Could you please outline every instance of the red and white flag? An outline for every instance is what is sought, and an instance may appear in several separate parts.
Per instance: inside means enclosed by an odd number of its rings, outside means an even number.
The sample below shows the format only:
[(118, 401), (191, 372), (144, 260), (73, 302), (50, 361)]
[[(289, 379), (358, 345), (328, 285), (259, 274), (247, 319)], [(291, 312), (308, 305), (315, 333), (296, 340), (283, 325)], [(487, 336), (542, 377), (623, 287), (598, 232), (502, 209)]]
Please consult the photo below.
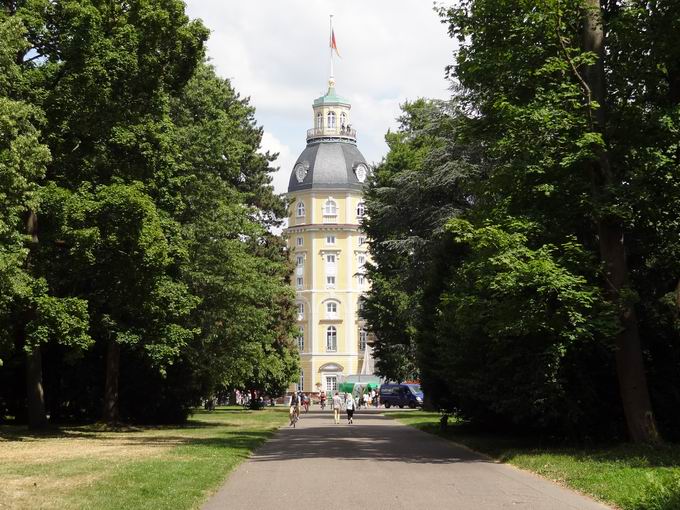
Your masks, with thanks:
[(331, 29), (330, 46), (331, 50), (334, 50), (337, 56), (341, 58), (339, 54), (336, 42), (334, 31), (335, 30)]

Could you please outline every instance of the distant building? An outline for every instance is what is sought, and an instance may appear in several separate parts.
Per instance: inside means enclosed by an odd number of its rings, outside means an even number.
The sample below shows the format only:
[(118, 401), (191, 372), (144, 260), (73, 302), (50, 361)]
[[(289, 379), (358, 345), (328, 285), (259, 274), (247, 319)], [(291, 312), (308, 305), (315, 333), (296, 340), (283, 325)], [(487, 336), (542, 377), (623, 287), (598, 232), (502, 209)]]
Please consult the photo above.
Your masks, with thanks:
[(295, 288), (298, 311), (298, 324), (302, 332), (298, 339), (302, 369), (297, 387), (306, 392), (335, 391), (344, 378), (352, 374), (373, 374), (373, 367), (365, 324), (359, 317), (362, 296), (369, 287), (363, 271), (368, 255), (365, 235), (359, 227), (364, 211), (362, 191), (369, 172), (368, 166), (356, 143), (356, 132), (352, 126), (349, 101), (336, 94), (335, 81), (331, 76), (327, 93), (313, 102), (313, 128), (307, 131), (307, 145), (298, 158), (291, 173), (288, 190), (291, 206), (286, 233), (291, 254), (297, 264), (292, 283)]

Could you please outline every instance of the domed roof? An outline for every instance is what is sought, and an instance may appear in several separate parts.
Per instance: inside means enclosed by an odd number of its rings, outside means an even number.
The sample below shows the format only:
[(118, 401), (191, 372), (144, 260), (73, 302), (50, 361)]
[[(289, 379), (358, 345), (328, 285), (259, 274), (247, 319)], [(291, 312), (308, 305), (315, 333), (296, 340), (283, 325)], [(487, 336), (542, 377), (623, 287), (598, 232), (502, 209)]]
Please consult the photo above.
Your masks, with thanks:
[[(289, 183), (288, 192), (310, 189), (344, 189), (362, 191), (367, 169), (365, 158), (354, 144), (340, 141), (323, 141), (308, 144), (297, 160), (291, 173)], [(356, 171), (359, 165), (363, 165), (358, 178)]]

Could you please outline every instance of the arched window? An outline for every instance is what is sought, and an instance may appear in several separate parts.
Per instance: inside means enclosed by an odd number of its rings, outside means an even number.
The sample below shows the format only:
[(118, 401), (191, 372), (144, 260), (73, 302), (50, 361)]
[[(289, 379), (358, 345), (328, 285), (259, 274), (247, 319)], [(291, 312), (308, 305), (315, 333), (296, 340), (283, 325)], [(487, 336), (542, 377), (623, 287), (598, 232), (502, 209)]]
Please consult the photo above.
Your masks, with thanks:
[(331, 301), (326, 303), (326, 306), (327, 318), (332, 319), (337, 318), (338, 309), (338, 305), (337, 302)]
[(337, 329), (333, 326), (329, 326), (326, 331), (326, 350), (329, 352), (333, 352), (337, 351)]
[(365, 205), (363, 202), (359, 202), (357, 206), (357, 217), (359, 217), (360, 218), (364, 216), (365, 212)]
[(305, 207), (304, 202), (299, 202), (297, 205), (296, 212), (297, 210), (297, 217), (304, 217), (305, 215)]
[(335, 128), (336, 126), (336, 116), (335, 112), (331, 111), (329, 111), (327, 117), (327, 127), (330, 128)]
[(361, 328), (359, 331), (359, 350), (363, 352), (366, 348), (367, 338), (367, 332), (365, 328)]
[(327, 216), (336, 216), (337, 214), (337, 205), (335, 201), (329, 198), (325, 203), (324, 206), (324, 215)]
[(323, 121), (322, 114), (320, 111), (316, 116), (316, 128), (318, 129), (322, 129), (323, 125)]
[(340, 124), (341, 128), (343, 131), (345, 130), (347, 125), (346, 120), (346, 115), (343, 111), (340, 116)]

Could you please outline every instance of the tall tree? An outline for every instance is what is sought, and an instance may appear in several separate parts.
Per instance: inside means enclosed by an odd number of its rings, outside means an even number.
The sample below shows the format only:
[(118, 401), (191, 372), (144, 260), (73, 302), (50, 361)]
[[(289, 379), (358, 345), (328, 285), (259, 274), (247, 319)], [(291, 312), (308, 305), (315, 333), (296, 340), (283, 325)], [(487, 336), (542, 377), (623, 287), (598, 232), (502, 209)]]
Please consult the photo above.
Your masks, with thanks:
[(42, 143), (39, 130), (44, 120), (41, 109), (21, 99), (26, 85), (17, 60), (27, 50), (26, 29), (20, 21), (3, 11), (0, 16), (0, 122), (4, 136), (0, 144), (0, 199), (4, 203), (0, 218), (0, 329), (3, 340), (14, 337), (16, 341), (12, 344), (0, 345), (0, 353), (16, 348), (26, 352), (26, 391), (29, 424), (33, 429), (46, 425), (46, 417), (42, 376), (42, 346), (51, 340), (78, 349), (88, 347), (92, 340), (87, 333), (88, 312), (85, 301), (65, 296), (55, 296), (45, 280), (39, 277), (35, 267), (34, 253), (38, 244), (38, 210), (40, 206), (40, 187), (50, 156), (48, 148)]
[[(647, 16), (668, 17), (668, 9), (635, 2), (605, 2), (572, 0), (544, 2), (538, 5), (516, 0), (499, 8), (487, 0), (461, 2), (460, 6), (440, 11), (450, 23), (450, 32), (462, 44), (450, 73), (462, 83), (463, 99), (475, 119), (471, 125), (487, 142), (498, 166), (487, 188), (506, 212), (531, 218), (545, 231), (543, 243), (574, 235), (588, 249), (599, 252), (603, 265), (599, 283), (611, 303), (619, 307), (621, 330), (615, 337), (619, 384), (630, 438), (637, 441), (653, 441), (658, 437), (649, 399), (635, 307), (636, 293), (626, 261), (626, 234), (636, 228), (632, 220), (637, 205), (625, 199), (646, 194), (644, 189), (630, 187), (636, 171), (630, 155), (643, 148), (647, 135), (637, 131), (624, 142), (618, 120), (639, 100), (620, 84), (637, 84), (646, 71), (634, 68), (620, 52), (620, 42), (627, 40)], [(571, 208), (559, 210), (549, 201), (557, 196)], [(625, 157), (611, 158), (611, 147), (617, 147)], [(656, 111), (654, 100), (647, 102), (648, 111)], [(590, 226), (582, 222), (583, 216), (592, 219)], [(607, 81), (616, 85), (607, 93)], [(644, 124), (642, 109), (638, 118)]]
[(72, 0), (64, 2), (10, 2), (7, 11), (25, 24), (30, 44), (17, 56), (29, 85), (22, 93), (44, 109), (47, 122), (42, 131), (53, 156), (45, 177), (53, 183), (44, 191), (40, 241), (35, 257), (36, 273), (46, 278), (55, 292), (88, 300), (91, 316), (90, 330), (98, 342), (108, 345), (104, 419), (116, 421), (120, 348), (137, 349), (162, 371), (193, 333), (180, 322), (195, 301), (177, 279), (177, 265), (184, 252), (177, 227), (163, 210), (167, 207), (177, 149), (170, 144), (168, 106), (169, 96), (182, 89), (201, 60), (207, 31), (200, 23), (188, 20), (181, 1), (99, 2)]
[(626, 433), (634, 441), (655, 441), (658, 437), (651, 402), (659, 410), (664, 433), (672, 434), (680, 400), (667, 381), (678, 381), (680, 325), (675, 290), (680, 271), (678, 248), (679, 165), (678, 50), (670, 34), (679, 26), (680, 6), (675, 2), (564, 0), (494, 2), (490, 0), (465, 0), (438, 10), (459, 46), (448, 72), (455, 84), (449, 110), (422, 110), (421, 126), (440, 126), (433, 140), (422, 137), (433, 130), (405, 129), (401, 140), (389, 136), (390, 152), (368, 188), (368, 227), (376, 267), (371, 268), (374, 284), (365, 311), (379, 338), (379, 346), (415, 345), (421, 381), (440, 407), (488, 424), (516, 425), (579, 435)]
[(177, 128), (176, 137), (182, 153), (181, 206), (176, 213), (187, 241), (189, 256), (183, 267), (184, 278), (194, 294), (203, 297), (193, 316), (201, 332), (190, 354), (197, 372), (202, 375), (208, 394), (230, 387), (250, 388), (278, 395), (299, 371), (297, 353), (291, 340), (294, 332), (293, 297), (288, 280), (292, 269), (283, 241), (268, 230), (280, 222), (286, 210), (286, 202), (273, 194), (271, 183), (271, 156), (259, 153), (262, 131), (254, 122), (254, 109), (234, 91), (229, 81), (217, 77), (211, 66), (203, 65), (180, 96), (173, 102), (172, 115)]
[(591, 132), (599, 135), (599, 140), (592, 144), (594, 157), (590, 164), (593, 186), (593, 200), (598, 230), (598, 238), (608, 294), (611, 301), (620, 305), (621, 330), (616, 337), (616, 349), (617, 370), (622, 401), (630, 436), (635, 441), (658, 441), (658, 434), (650, 400), (640, 342), (637, 315), (634, 305), (625, 294), (630, 286), (630, 282), (626, 251), (626, 237), (622, 219), (606, 207), (614, 202), (608, 195), (621, 186), (620, 178), (612, 167), (607, 140), (607, 106), (605, 65), (604, 61), (606, 48), (604, 18), (599, 0), (586, 0), (584, 7), (583, 32), (584, 50), (594, 55), (594, 61), (584, 69), (582, 74), (574, 67), (575, 78), (582, 80), (588, 108), (588, 114), (591, 118)]
[(415, 338), (418, 331), (421, 309), (422, 285), (430, 260), (432, 246), (440, 235), (447, 220), (455, 216), (469, 205), (459, 183), (473, 168), (470, 162), (475, 157), (472, 146), (464, 146), (454, 135), (457, 118), (454, 104), (442, 104), (421, 99), (402, 106), (399, 129), (386, 135), (389, 153), (373, 172), (365, 196), (368, 212), (362, 225), (370, 240), (371, 253), (377, 264), (368, 266), (368, 276), (372, 284), (362, 312), (375, 336), (376, 369), (385, 378), (400, 381), (418, 377)]

